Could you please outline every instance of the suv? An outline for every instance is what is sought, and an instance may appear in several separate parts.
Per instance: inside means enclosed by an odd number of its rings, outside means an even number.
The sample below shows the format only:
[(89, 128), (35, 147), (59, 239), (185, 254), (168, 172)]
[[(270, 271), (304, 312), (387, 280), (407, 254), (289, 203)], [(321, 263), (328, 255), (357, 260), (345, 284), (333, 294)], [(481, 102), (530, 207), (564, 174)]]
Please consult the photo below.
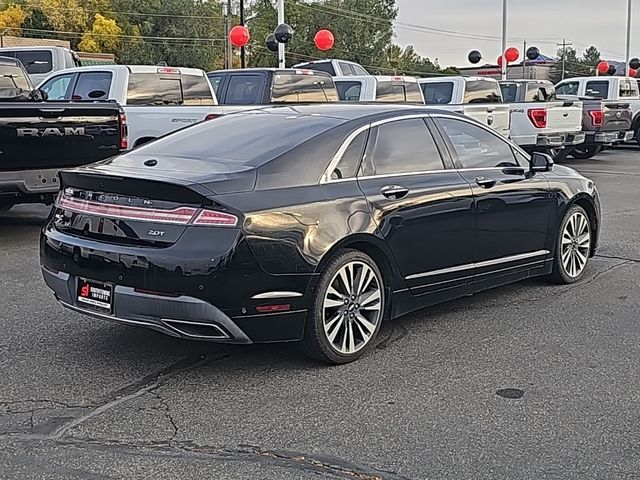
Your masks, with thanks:
[(325, 59), (323, 60), (319, 60), (297, 64), (292, 68), (299, 68), (325, 72), (335, 77), (370, 75), (360, 64), (351, 61), (331, 59)]
[[(297, 103), (332, 102), (337, 101), (338, 97), (333, 80), (329, 74), (312, 70), (294, 69), (260, 68), (221, 70), (209, 72), (207, 76), (218, 99), (219, 104), (225, 106), (248, 106), (287, 103)], [(230, 113), (227, 109), (223, 109), (224, 113)]]
[(21, 61), (31, 80), (34, 85), (38, 84), (50, 75), (55, 72), (66, 69), (80, 66), (80, 62), (76, 54), (71, 50), (63, 47), (47, 46), (32, 46), (28, 47), (8, 47), (0, 48), (0, 56), (12, 57)]

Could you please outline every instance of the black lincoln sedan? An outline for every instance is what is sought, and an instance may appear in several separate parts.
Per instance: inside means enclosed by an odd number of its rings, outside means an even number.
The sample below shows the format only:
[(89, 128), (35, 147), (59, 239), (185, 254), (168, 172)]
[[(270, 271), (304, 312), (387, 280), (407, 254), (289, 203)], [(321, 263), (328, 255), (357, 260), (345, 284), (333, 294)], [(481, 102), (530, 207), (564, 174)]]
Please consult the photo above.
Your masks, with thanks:
[(65, 307), (97, 318), (146, 327), (180, 338), (244, 344), (259, 342), (301, 341), (308, 353), (332, 364), (356, 360), (372, 344), (382, 322), (437, 303), (534, 276), (545, 276), (558, 283), (574, 283), (583, 277), (589, 256), (594, 256), (600, 229), (600, 203), (594, 182), (538, 153), (531, 158), (515, 145), (476, 122), (457, 115), (417, 106), (327, 104), (276, 107), (230, 115), (192, 126), (110, 160), (60, 173), (62, 189), (41, 238), (41, 261), (44, 280)]

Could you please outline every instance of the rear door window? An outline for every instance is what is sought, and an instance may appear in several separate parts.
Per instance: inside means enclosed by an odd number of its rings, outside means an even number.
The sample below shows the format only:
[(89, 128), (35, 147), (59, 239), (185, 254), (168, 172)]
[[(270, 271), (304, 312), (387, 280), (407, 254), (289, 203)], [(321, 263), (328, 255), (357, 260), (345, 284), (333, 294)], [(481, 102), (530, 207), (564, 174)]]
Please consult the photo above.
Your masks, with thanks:
[(424, 103), (420, 88), (417, 83), (400, 81), (378, 81), (376, 89), (376, 100), (382, 102), (401, 102)]
[(214, 74), (212, 75), (208, 75), (208, 78), (214, 92), (218, 98), (219, 102), (221, 100), (220, 98), (220, 94), (219, 90), (221, 83), (223, 79), (223, 75), (218, 75)]
[(420, 84), (424, 95), (426, 105), (427, 104), (449, 104), (452, 102), (453, 84), (452, 82), (427, 82)]
[(474, 81), (466, 81), (464, 100), (464, 104), (483, 103), (497, 103), (502, 102), (501, 90), (498, 83), (485, 80), (478, 80)]
[(338, 96), (340, 100), (345, 101), (359, 101), (361, 97), (362, 83), (361, 81), (357, 81), (339, 81), (335, 82), (336, 88), (338, 92)]
[(21, 50), (9, 53), (10, 56), (14, 56), (20, 60), (28, 73), (31, 74), (44, 74), (52, 71), (52, 52), (45, 50), (35, 50), (31, 51), (27, 50)]
[(48, 96), (48, 101), (65, 100), (71, 100), (71, 85), (75, 74), (70, 73), (68, 74), (59, 75), (48, 80), (42, 85), (41, 90), (45, 92)]
[(259, 74), (232, 74), (229, 78), (224, 104), (237, 105), (253, 105), (262, 103), (264, 83), (264, 76)]
[(111, 72), (85, 72), (79, 74), (72, 96), (72, 100), (103, 100), (107, 99), (109, 95), (112, 77)]
[(587, 81), (586, 86), (585, 95), (588, 96), (602, 99), (606, 99), (608, 97), (609, 83), (608, 81)]
[(338, 100), (334, 83), (331, 77), (324, 75), (314, 75), (283, 72), (274, 74), (272, 89), (272, 103), (279, 103), (320, 102), (332, 102)]
[(343, 62), (339, 62), (339, 66), (341, 70), (343, 75), (348, 76), (356, 75), (351, 65), (347, 63)]
[(444, 166), (435, 142), (425, 123), (422, 119), (416, 118), (385, 123), (377, 128), (377, 133), (370, 135), (370, 141), (374, 141), (373, 155), (367, 157), (363, 163), (362, 172), (363, 176), (414, 173), (436, 170), (442, 170)]
[(209, 82), (205, 76), (195, 75), (182, 75), (181, 77), (183, 97), (183, 104), (200, 106), (205, 105), (214, 105), (214, 101)]

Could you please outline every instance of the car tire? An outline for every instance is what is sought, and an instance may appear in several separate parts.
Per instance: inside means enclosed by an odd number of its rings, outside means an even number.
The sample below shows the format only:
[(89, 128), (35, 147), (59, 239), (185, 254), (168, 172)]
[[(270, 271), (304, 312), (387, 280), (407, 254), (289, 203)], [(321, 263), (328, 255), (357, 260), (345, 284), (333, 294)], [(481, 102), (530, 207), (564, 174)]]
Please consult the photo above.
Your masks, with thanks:
[(358, 359), (371, 347), (378, 333), (386, 311), (386, 288), (383, 275), (371, 257), (357, 250), (346, 249), (339, 252), (329, 260), (323, 269), (313, 293), (312, 307), (309, 312), (302, 344), (305, 351), (312, 358), (335, 365), (348, 363)]
[(550, 278), (553, 282), (563, 284), (571, 284), (579, 281), (584, 277), (592, 245), (593, 237), (591, 224), (587, 212), (580, 205), (573, 205), (566, 212), (560, 225), (558, 236), (555, 247), (553, 271)]
[(571, 156), (577, 159), (582, 159), (584, 160), (589, 159), (599, 154), (602, 149), (602, 145), (591, 145), (585, 146), (579, 145), (572, 151)]

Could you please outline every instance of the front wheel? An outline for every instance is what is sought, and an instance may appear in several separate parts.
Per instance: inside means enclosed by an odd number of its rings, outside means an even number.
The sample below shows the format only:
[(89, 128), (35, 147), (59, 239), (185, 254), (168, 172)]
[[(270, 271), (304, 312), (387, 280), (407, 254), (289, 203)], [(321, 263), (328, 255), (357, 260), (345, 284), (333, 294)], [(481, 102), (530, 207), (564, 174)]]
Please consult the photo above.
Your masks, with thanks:
[(584, 209), (578, 205), (573, 205), (566, 213), (561, 224), (555, 249), (555, 259), (551, 279), (557, 283), (568, 284), (577, 282), (584, 276), (592, 244), (592, 231), (588, 215)]
[(571, 156), (577, 159), (589, 159), (595, 156), (600, 153), (602, 149), (602, 145), (588, 145), (584, 146), (580, 145), (575, 148), (571, 154)]
[(375, 262), (367, 255), (359, 251), (350, 249), (339, 252), (330, 260), (323, 270), (314, 295), (313, 304), (308, 316), (303, 343), (303, 347), (309, 355), (322, 361), (334, 364), (342, 364), (351, 362), (359, 358), (370, 346), (376, 337), (384, 316), (386, 301), (386, 294), (383, 276)]

